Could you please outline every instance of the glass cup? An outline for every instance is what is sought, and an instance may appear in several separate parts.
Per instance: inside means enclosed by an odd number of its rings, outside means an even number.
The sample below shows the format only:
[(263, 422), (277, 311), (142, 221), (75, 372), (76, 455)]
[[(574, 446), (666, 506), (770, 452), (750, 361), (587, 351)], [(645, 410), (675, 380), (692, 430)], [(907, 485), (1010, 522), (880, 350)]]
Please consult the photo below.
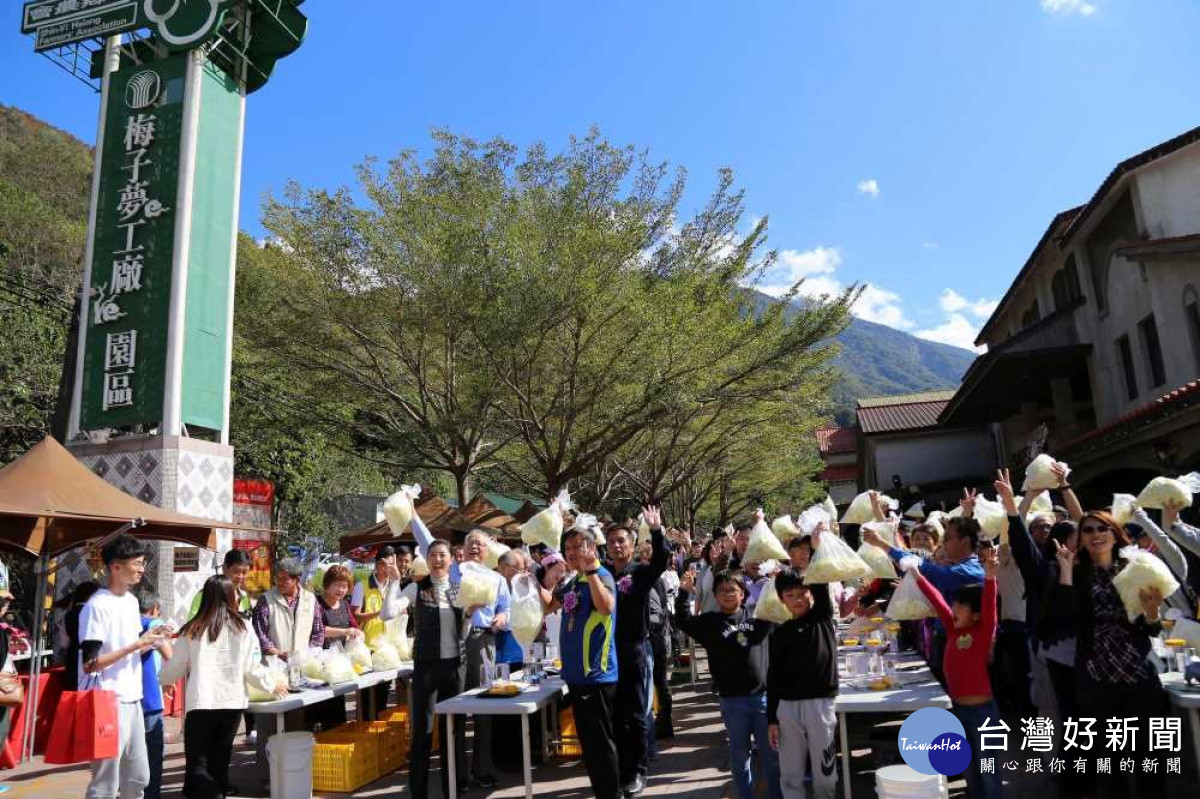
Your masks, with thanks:
[(508, 681), (510, 676), (510, 665), (507, 663), (497, 663), (495, 669), (496, 679), (501, 682)]
[(480, 686), (486, 689), (491, 687), (495, 678), (495, 666), (490, 663), (483, 663), (480, 667)]
[(1196, 656), (1196, 649), (1189, 647), (1180, 647), (1175, 650), (1176, 671), (1182, 674), (1186, 673), (1187, 666)]

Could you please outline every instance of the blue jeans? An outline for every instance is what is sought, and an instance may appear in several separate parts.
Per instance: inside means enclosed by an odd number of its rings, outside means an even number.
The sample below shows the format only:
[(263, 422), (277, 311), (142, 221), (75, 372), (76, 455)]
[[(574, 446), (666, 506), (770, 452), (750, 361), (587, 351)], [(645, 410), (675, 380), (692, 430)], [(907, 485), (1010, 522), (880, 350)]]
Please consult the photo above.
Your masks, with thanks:
[(150, 769), (150, 779), (143, 795), (144, 799), (160, 799), (164, 752), (164, 738), (163, 715), (162, 711), (154, 712), (143, 711), (147, 755)]
[[(998, 768), (987, 774), (982, 774), (980, 765), (982, 756), (980, 727), (990, 718), (990, 726), (995, 726), (1002, 715), (994, 699), (983, 705), (967, 705), (953, 704), (952, 712), (964, 726), (966, 737), (972, 752), (971, 762), (965, 774), (969, 799), (998, 799), (1001, 795), (1002, 783)], [(996, 757), (996, 762), (1000, 761), (1002, 757)]]
[(757, 755), (758, 764), (768, 780), (768, 796), (772, 799), (781, 799), (778, 756), (768, 741), (767, 699), (765, 693), (739, 697), (720, 697), (720, 708), (729, 738), (730, 754), (730, 770), (738, 799), (752, 799), (754, 794), (751, 738)]

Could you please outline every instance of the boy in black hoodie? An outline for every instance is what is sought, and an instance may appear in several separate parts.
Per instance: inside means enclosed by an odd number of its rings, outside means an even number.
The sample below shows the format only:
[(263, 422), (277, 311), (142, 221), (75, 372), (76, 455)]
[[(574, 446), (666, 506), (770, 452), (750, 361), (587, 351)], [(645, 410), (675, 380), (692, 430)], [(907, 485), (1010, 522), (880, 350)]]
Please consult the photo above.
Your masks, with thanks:
[(769, 735), (771, 745), (779, 751), (782, 796), (786, 799), (805, 799), (805, 781), (808, 758), (812, 761), (813, 793), (817, 799), (833, 799), (837, 783), (836, 758), (836, 718), (834, 700), (838, 691), (837, 642), (832, 603), (827, 584), (805, 585), (797, 572), (788, 568), (775, 577), (775, 589), (793, 618), (777, 627), (769, 639), (769, 663), (767, 683)]

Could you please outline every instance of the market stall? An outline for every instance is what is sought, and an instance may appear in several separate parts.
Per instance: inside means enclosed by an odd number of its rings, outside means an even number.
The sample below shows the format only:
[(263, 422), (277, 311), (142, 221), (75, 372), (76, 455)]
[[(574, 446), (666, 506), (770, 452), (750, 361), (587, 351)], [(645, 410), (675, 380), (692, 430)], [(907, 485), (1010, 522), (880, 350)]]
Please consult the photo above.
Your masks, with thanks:
[[(245, 528), (241, 525), (190, 516), (150, 505), (130, 496), (90, 471), (57, 441), (48, 437), (0, 471), (0, 545), (36, 557), (33, 646), (41, 646), (41, 633), (45, 625), (45, 601), (51, 559), (85, 543), (99, 543), (125, 532), (140, 538), (171, 541), (212, 549), (215, 545), (217, 529)], [(33, 708), (26, 723), (19, 753), (21, 760), (31, 757), (35, 750), (38, 713), (42, 708), (41, 658), (34, 658), (31, 665), (26, 707)]]

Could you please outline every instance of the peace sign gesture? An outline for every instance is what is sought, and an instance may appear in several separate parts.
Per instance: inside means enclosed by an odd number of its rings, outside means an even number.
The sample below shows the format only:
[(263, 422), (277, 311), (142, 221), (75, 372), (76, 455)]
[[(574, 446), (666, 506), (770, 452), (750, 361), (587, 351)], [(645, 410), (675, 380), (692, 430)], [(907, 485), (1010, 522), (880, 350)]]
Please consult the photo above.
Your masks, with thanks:
[(964, 487), (963, 492), (963, 498), (958, 502), (962, 510), (962, 515), (968, 518), (973, 517), (977, 494), (977, 490)]

